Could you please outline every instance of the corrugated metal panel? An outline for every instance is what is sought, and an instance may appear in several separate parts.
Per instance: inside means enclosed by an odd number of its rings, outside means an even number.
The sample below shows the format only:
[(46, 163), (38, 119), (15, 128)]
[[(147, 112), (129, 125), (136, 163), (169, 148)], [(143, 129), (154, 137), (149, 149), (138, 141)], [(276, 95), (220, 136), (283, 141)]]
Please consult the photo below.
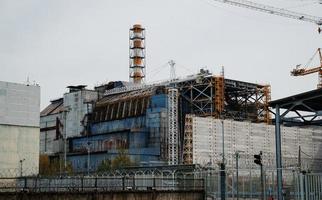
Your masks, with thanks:
[(0, 81), (0, 124), (18, 125), (23, 126), (28, 126), (39, 127), (40, 105), (40, 86), (29, 86), (21, 84), (4, 82)]
[[(275, 167), (275, 129), (274, 125), (261, 124), (246, 122), (241, 122), (228, 120), (224, 120), (224, 129), (225, 149), (226, 161), (228, 166), (233, 167), (234, 159), (235, 161), (234, 155), (236, 151), (243, 151), (240, 161), (241, 167), (251, 167), (253, 164), (253, 155), (263, 151), (265, 167)], [(222, 128), (221, 121), (217, 119), (204, 118), (200, 117), (193, 117), (193, 164), (198, 164), (205, 165), (208, 163), (217, 163), (221, 161), (222, 149)], [(282, 139), (282, 151), (283, 165), (287, 167), (292, 166), (296, 166), (299, 145), (304, 153), (303, 158), (303, 165), (306, 166), (312, 167), (312, 161), (310, 157), (305, 157), (305, 154), (318, 158), (321, 157), (322, 149), (322, 140), (318, 140), (314, 139), (313, 135), (322, 139), (322, 129), (290, 127), (281, 127)]]
[(25, 159), (23, 162), (23, 175), (33, 175), (38, 174), (39, 164), (39, 128), (31, 127), (12, 126), (4, 125), (0, 125), (0, 176), (15, 176), (20, 175), (20, 162), (18, 161)]
[(63, 111), (63, 98), (59, 99), (58, 99), (54, 101), (51, 101), (51, 104), (46, 107), (46, 108), (41, 111), (40, 115), (43, 116), (54, 114), (55, 114), (59, 113)]

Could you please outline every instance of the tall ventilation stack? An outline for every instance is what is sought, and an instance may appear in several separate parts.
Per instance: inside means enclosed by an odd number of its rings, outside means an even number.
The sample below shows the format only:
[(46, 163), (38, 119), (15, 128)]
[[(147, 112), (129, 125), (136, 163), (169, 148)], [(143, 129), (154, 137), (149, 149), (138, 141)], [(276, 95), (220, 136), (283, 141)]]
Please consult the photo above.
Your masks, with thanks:
[(129, 68), (130, 68), (129, 75), (130, 81), (134, 83), (135, 84), (141, 84), (143, 81), (145, 77), (145, 30), (140, 24), (136, 24), (130, 29), (129, 38), (129, 55), (130, 59)]

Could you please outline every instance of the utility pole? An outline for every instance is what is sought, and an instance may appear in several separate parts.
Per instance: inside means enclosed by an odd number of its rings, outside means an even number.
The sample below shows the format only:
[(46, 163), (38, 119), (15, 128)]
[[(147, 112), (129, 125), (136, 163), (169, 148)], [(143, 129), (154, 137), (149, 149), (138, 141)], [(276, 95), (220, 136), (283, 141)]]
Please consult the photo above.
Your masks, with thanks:
[(87, 151), (88, 155), (87, 160), (87, 173), (89, 177), (90, 171), (90, 142), (87, 142)]
[(237, 200), (239, 200), (239, 191), (238, 184), (239, 180), (237, 179), (239, 179), (238, 166), (239, 152), (237, 151), (235, 155), (236, 157), (236, 191), (237, 195), (236, 193), (237, 197)]
[(224, 149), (225, 151), (224, 140), (224, 120), (221, 120), (222, 126), (222, 162), (220, 166), (220, 170), (221, 184), (221, 200), (225, 200), (226, 194), (226, 182), (225, 165), (225, 154)]
[(21, 159), (20, 161), (19, 159), (20, 165), (20, 177), (24, 176), (23, 175), (23, 163), (25, 160), (26, 159)]
[(67, 113), (70, 112), (71, 109), (68, 105), (66, 108), (65, 106), (64, 112), (64, 116), (65, 120), (64, 129), (63, 139), (64, 145), (64, 174), (66, 174), (67, 164)]
[(64, 143), (64, 175), (67, 167), (67, 152), (66, 154), (67, 146), (66, 142), (67, 136), (67, 112), (65, 109), (64, 114), (65, 122), (64, 129), (64, 133), (63, 137)]
[(298, 155), (298, 164), (299, 172), (301, 172), (301, 146), (299, 146)]
[(260, 165), (261, 182), (261, 200), (264, 200), (264, 178), (263, 171), (262, 156), (262, 152), (261, 150), (259, 154), (255, 154), (254, 157), (255, 158), (254, 163), (258, 165)]
[(236, 160), (236, 186), (237, 200), (239, 200), (239, 190), (238, 186), (239, 180), (239, 165), (238, 160), (239, 162), (239, 155), (240, 157), (239, 153), (245, 152), (243, 151), (237, 151), (235, 152)]

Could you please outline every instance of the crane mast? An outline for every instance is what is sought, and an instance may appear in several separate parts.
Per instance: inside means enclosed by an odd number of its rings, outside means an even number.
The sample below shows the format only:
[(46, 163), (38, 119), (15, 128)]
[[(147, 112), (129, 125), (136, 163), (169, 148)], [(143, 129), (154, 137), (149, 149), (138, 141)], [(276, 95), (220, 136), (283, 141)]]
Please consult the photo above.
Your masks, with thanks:
[(245, 0), (213, 0), (215, 1), (228, 4), (235, 6), (251, 9), (258, 11), (263, 12), (270, 14), (277, 15), (284, 17), (295, 19), (303, 21), (317, 24), (318, 26), (322, 25), (322, 18), (320, 17), (304, 14), (284, 9), (278, 8), (272, 6), (260, 4)]

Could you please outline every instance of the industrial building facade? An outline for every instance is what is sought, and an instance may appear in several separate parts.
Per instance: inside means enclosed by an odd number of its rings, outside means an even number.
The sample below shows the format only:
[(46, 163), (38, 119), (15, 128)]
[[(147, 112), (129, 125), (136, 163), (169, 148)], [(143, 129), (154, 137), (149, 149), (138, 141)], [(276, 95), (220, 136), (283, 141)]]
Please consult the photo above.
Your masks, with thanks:
[[(235, 151), (241, 151), (241, 167), (249, 168), (253, 167), (252, 156), (263, 150), (267, 167), (273, 167), (275, 163), (275, 154), (274, 125), (269, 125), (271, 120), (267, 104), (270, 99), (270, 86), (237, 81), (210, 74), (202, 69), (200, 73), (181, 79), (149, 85), (140, 85), (123, 82), (111, 82), (91, 90), (83, 88), (74, 89), (64, 95), (64, 98), (54, 101), (42, 112), (41, 123), (41, 148), (43, 153), (62, 158), (62, 154), (66, 151), (68, 161), (76, 172), (95, 171), (103, 161), (112, 160), (117, 156), (120, 150), (124, 150), (134, 164), (139, 166), (150, 165), (198, 164), (202, 166), (212, 165), (217, 167), (222, 155), (221, 119), (224, 119), (226, 161), (227, 167), (233, 167)], [(283, 154), (285, 167), (294, 167), (298, 162), (298, 149), (300, 145), (302, 150), (313, 157), (302, 156), (303, 166), (313, 169), (321, 163), (321, 130), (316, 128), (283, 127)], [(66, 96), (75, 96), (75, 91), (88, 94), (78, 96), (82, 99), (82, 106), (69, 105)], [(67, 138), (64, 146), (64, 134), (66, 130)], [(77, 119), (73, 113), (79, 113)], [(73, 114), (69, 119), (68, 114)]]
[(27, 85), (15, 83), (4, 82), (0, 81), (0, 164), (0, 176), (8, 177), (21, 176), (19, 175), (28, 176), (38, 174), (39, 166), (39, 121), (40, 99), (40, 87), (36, 85)]
[[(41, 114), (41, 144), (42, 154), (61, 156), (62, 152), (67, 150), (67, 158), (72, 164), (75, 171), (85, 171), (88, 167), (88, 160), (90, 160), (90, 171), (95, 170), (105, 160), (112, 160), (118, 153), (122, 149), (126, 150), (127, 154), (136, 165), (174, 165), (184, 163), (185, 145), (185, 128), (186, 116), (190, 114), (203, 117), (210, 116), (217, 118), (225, 118), (237, 120), (269, 123), (270, 119), (267, 103), (270, 99), (270, 90), (269, 86), (250, 83), (227, 79), (221, 76), (215, 76), (202, 69), (200, 73), (181, 79), (176, 79), (166, 82), (148, 85), (142, 84), (134, 84), (123, 82), (114, 82), (98, 87), (94, 90), (86, 90), (82, 88), (77, 88), (81, 91), (90, 91), (94, 98), (88, 98), (82, 102), (91, 102), (91, 104), (81, 104), (88, 108), (80, 111), (80, 107), (68, 105), (66, 96), (75, 96), (75, 89), (65, 94), (63, 98), (52, 102)], [(81, 117), (76, 118), (70, 113), (78, 113)], [(66, 130), (67, 140), (64, 146), (64, 134)], [(73, 132), (70, 127), (74, 127)]]

